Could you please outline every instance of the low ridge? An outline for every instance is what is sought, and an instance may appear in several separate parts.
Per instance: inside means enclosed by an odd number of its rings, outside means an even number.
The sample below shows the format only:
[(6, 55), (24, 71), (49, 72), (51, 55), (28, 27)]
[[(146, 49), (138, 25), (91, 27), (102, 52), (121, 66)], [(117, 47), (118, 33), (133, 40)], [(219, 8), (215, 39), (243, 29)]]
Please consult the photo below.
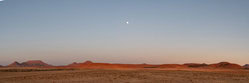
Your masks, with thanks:
[(237, 64), (226, 62), (219, 62), (221, 63), (211, 64), (210, 63), (210, 67), (218, 68), (222, 68), (235, 69), (239, 69), (243, 67)]
[(184, 65), (188, 67), (207, 67), (208, 65), (209, 64), (201, 63), (203, 64), (195, 63), (185, 63)]
[[(249, 64), (244, 65), (243, 67), (237, 64), (226, 62), (222, 62), (213, 64), (209, 64), (201, 63), (203, 64), (198, 63), (194, 63), (176, 64), (163, 64), (159, 65), (145, 64), (120, 64), (102, 63), (95, 63), (91, 61), (87, 60), (87, 61), (81, 63), (73, 62), (73, 63), (62, 67), (71, 67), (88, 68), (215, 68), (232, 69), (243, 69), (241, 68), (249, 69)], [(22, 63), (20, 63), (16, 61), (8, 65), (7, 67), (51, 67), (52, 65), (47, 64), (40, 60), (30, 60)], [(54, 67), (56, 67), (55, 65)]]

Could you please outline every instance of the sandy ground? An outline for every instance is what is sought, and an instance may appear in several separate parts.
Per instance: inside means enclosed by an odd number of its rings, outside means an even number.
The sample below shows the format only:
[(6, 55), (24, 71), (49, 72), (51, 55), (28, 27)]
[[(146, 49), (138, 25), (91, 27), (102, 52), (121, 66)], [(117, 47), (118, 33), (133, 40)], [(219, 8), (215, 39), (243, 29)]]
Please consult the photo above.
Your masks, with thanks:
[(219, 70), (196, 70), (188, 69), (184, 70), (174, 69), (159, 69), (161, 70), (153, 69), (133, 69), (129, 70), (111, 69), (75, 69), (77, 70), (73, 70), (43, 71), (31, 71), (27, 72), (27, 71), (23, 72), (15, 71), (16, 72), (6, 71), (0, 71), (0, 83), (249, 83), (249, 71), (247, 70), (223, 70), (225, 71)]

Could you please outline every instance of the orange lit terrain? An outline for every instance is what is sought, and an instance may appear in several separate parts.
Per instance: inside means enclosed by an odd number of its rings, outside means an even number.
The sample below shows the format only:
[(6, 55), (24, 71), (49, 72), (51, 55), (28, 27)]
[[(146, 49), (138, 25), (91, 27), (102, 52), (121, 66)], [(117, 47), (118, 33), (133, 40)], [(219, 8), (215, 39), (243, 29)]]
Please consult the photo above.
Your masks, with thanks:
[(95, 63), (88, 61), (81, 63), (74, 63), (64, 66), (55, 66), (49, 65), (41, 61), (29, 61), (21, 63), (15, 62), (7, 66), (0, 68), (0, 83), (62, 83), (60, 82), (67, 83), (156, 83), (214, 83), (248, 83), (249, 79), (249, 70), (246, 68), (236, 64), (226, 62), (222, 62), (214, 64), (200, 64), (196, 63), (176, 64), (164, 64), (160, 65), (140, 64), (122, 64), (100, 63)]

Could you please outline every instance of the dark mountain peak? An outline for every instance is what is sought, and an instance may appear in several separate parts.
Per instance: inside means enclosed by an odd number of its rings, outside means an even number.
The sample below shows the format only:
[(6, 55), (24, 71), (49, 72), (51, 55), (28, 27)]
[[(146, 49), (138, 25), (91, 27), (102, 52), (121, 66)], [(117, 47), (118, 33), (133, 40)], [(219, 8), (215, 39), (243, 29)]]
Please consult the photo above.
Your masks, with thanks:
[(88, 60), (83, 63), (84, 64), (92, 64), (93, 62)]
[(70, 66), (74, 66), (79, 64), (76, 62), (72, 62), (74, 63), (67, 65)]
[(46, 66), (50, 66), (52, 65), (47, 65), (49, 64), (42, 62), (44, 61), (38, 60), (30, 60), (22, 63), (20, 63), (16, 61), (8, 65), (10, 67), (41, 67)]
[(247, 69), (249, 69), (249, 64), (245, 64), (243, 67)]
[(30, 61), (23, 62), (22, 65), (25, 66), (31, 67), (35, 67), (48, 66), (52, 66), (48, 64), (43, 62), (44, 61), (38, 60), (28, 60)]
[(213, 67), (218, 68), (224, 68), (237, 69), (242, 68), (240, 65), (232, 63), (226, 62), (221, 62), (216, 64), (212, 64), (209, 66)]
[(226, 65), (232, 64), (228, 62), (220, 62), (217, 64)]
[(249, 66), (249, 64), (245, 64), (244, 66)]
[(15, 61), (7, 66), (12, 67), (19, 67), (23, 65), (19, 63), (20, 62)]

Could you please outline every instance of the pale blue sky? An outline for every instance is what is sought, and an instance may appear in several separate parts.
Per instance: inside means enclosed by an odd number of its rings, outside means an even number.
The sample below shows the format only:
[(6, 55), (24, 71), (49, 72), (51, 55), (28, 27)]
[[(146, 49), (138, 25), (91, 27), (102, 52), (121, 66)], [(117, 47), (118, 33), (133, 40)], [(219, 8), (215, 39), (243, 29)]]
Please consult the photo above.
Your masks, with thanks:
[[(227, 61), (242, 64), (249, 63), (249, 0), (5, 0), (0, 3), (0, 65), (6, 65), (14, 61), (22, 61), (38, 59), (54, 65), (59, 65), (68, 64), (74, 62), (82, 62), (86, 60), (91, 60), (95, 62), (126, 63), (149, 63), (153, 64), (184, 63), (194, 62), (201, 63), (216, 63), (222, 61)], [(127, 20), (131, 24), (125, 24)]]

